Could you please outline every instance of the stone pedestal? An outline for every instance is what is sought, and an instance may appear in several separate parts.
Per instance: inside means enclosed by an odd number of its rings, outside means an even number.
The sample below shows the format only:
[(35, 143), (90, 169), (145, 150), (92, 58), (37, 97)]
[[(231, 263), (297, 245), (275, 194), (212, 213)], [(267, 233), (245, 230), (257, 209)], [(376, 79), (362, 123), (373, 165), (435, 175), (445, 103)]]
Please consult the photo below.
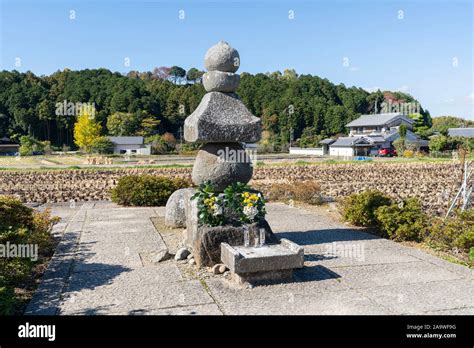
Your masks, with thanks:
[[(244, 228), (241, 226), (225, 225), (212, 227), (206, 226), (199, 226), (194, 229), (187, 229), (186, 246), (192, 250), (195, 261), (199, 267), (206, 266), (211, 266), (221, 262), (221, 242), (231, 246), (240, 246), (244, 244)], [(251, 244), (259, 235), (259, 231), (262, 227), (265, 231), (265, 240), (270, 243), (277, 243), (278, 241), (266, 220), (261, 220), (260, 222), (248, 225)]]
[(261, 247), (254, 247), (232, 246), (226, 243), (221, 243), (221, 261), (230, 269), (233, 279), (239, 283), (243, 283), (247, 282), (254, 284), (291, 280), (294, 268), (302, 268), (304, 263), (304, 248), (286, 239), (281, 239), (279, 243), (270, 243)]
[(292, 268), (287, 270), (267, 271), (260, 272), (244, 273), (239, 274), (235, 273), (232, 273), (231, 276), (232, 281), (240, 285), (244, 285), (248, 283), (253, 285), (257, 285), (269, 283), (273, 284), (278, 283), (289, 282), (293, 280), (293, 272)]

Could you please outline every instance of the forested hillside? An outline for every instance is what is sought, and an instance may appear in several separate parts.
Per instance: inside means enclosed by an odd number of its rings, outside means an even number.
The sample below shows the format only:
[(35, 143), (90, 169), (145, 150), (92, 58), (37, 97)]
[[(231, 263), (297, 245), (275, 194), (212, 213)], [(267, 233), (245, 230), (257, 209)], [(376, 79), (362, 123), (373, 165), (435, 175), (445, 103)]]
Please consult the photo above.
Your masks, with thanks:
[[(196, 108), (205, 92), (200, 81), (203, 72), (191, 68), (188, 72), (178, 67), (162, 68), (143, 73), (132, 71), (125, 75), (104, 69), (73, 71), (66, 69), (47, 76), (37, 76), (30, 72), (0, 71), (0, 136), (18, 139), (22, 135), (29, 135), (38, 140), (49, 140), (52, 145), (59, 147), (65, 144), (74, 148), (73, 131), (76, 115), (66, 112), (70, 105), (76, 103), (95, 103), (96, 119), (101, 123), (103, 135), (141, 135), (149, 137), (172, 133), (177, 137), (185, 118)], [(416, 101), (409, 95), (398, 92), (367, 92), (361, 88), (336, 85), (325, 79), (309, 75), (298, 76), (294, 70), (286, 70), (283, 74), (279, 72), (252, 75), (242, 72), (238, 93), (245, 104), (256, 116), (261, 117), (264, 127), (263, 142), (279, 146), (289, 142), (291, 128), (294, 138), (302, 146), (316, 145), (321, 138), (345, 132), (344, 125), (364, 113), (373, 113), (375, 106), (380, 113), (382, 101), (409, 102)], [(431, 127), (431, 119), (428, 112), (421, 108), (421, 125)]]

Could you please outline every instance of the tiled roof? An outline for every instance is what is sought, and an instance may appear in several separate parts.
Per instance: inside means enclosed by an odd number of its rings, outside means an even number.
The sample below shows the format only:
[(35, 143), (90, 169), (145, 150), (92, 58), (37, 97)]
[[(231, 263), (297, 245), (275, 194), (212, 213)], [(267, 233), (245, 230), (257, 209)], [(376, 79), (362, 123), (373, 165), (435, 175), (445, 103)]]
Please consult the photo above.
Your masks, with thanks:
[(332, 145), (331, 143), (331, 147), (349, 147), (354, 146), (358, 143), (362, 143), (364, 142), (369, 143), (369, 140), (365, 137), (339, 137)]
[(413, 123), (413, 120), (401, 113), (383, 113), (379, 114), (375, 114), (361, 115), (358, 119), (354, 120), (346, 125), (346, 127), (370, 126), (381, 126), (385, 125), (389, 123), (393, 120), (400, 117), (404, 119), (409, 123)]
[(329, 138), (328, 138), (323, 140), (322, 140), (318, 143), (323, 144), (325, 144), (329, 145), (335, 142), (337, 140)]
[(114, 136), (108, 138), (115, 144), (118, 145), (142, 145), (145, 139), (141, 136), (120, 136), (112, 137)]
[(468, 138), (474, 137), (474, 128), (449, 128), (448, 131), (448, 135), (451, 136), (467, 137)]

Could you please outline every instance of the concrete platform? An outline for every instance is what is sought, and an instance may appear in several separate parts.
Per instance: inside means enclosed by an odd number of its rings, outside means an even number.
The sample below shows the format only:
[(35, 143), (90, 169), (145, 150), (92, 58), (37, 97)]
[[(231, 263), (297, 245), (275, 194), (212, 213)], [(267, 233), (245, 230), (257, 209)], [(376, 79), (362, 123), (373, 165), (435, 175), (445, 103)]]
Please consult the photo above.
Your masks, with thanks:
[[(327, 207), (307, 210), (272, 203), (267, 205), (267, 219), (276, 235), (301, 245), (304, 249), (304, 267), (294, 271), (294, 281), (248, 288), (236, 285), (228, 276), (199, 272), (195, 267), (172, 260), (151, 264), (144, 257), (154, 249), (168, 247), (159, 231), (155, 230), (150, 218), (164, 216), (164, 208), (120, 208), (108, 202), (89, 202), (71, 207), (63, 204), (51, 205), (53, 213), (64, 218), (54, 229), (54, 233), (63, 237), (36, 293), (27, 310), (27, 314), (60, 315), (64, 314), (85, 315), (108, 314), (131, 315), (186, 315), (285, 314), (290, 315), (313, 314), (359, 314), (363, 315), (384, 314), (407, 314), (474, 315), (474, 273), (472, 269), (443, 260), (419, 250), (377, 237), (346, 225), (330, 217)], [(182, 236), (182, 229), (175, 232)]]

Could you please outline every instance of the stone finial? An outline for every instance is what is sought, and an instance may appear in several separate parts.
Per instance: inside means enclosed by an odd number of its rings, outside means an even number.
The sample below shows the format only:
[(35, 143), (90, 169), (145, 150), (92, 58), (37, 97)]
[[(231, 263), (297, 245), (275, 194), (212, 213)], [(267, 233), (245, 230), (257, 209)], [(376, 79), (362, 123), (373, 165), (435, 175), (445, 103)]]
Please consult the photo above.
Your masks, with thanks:
[(238, 69), (240, 65), (240, 59), (238, 51), (230, 46), (226, 41), (220, 41), (215, 45), (210, 48), (206, 53), (204, 61), (205, 68), (209, 71), (219, 71), (224, 72), (235, 73)]
[(226, 42), (221, 41), (210, 48), (206, 53), (204, 62), (205, 66), (208, 71), (203, 76), (203, 86), (207, 92), (218, 92), (231, 93), (236, 91), (239, 85), (240, 79), (239, 75), (234, 73), (238, 70), (240, 63), (239, 53)]

